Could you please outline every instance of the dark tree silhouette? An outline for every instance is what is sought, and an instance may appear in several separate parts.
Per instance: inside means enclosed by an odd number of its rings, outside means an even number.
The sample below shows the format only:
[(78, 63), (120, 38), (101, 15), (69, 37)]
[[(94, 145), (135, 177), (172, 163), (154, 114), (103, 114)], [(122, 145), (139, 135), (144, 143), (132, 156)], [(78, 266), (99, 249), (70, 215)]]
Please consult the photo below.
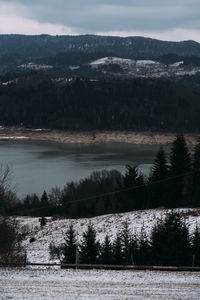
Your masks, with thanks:
[(194, 265), (196, 266), (200, 266), (200, 230), (198, 226), (196, 226), (192, 239), (192, 253), (194, 256)]
[(152, 171), (149, 177), (149, 183), (150, 185), (148, 187), (149, 193), (148, 193), (150, 201), (149, 202), (149, 206), (156, 207), (158, 207), (162, 205), (167, 205), (168, 192), (167, 183), (165, 180), (167, 178), (168, 174), (168, 168), (166, 156), (163, 147), (161, 147), (158, 152), (155, 159), (152, 169)]
[(25, 253), (21, 245), (21, 240), (22, 234), (21, 234), (19, 229), (18, 222), (13, 218), (7, 218), (0, 216), (0, 264), (6, 265), (13, 264), (16, 266), (20, 265), (25, 263)]
[(192, 170), (193, 172), (190, 177), (189, 186), (188, 197), (188, 201), (191, 206), (198, 207), (200, 206), (200, 139), (199, 141), (195, 147), (192, 161)]
[(151, 265), (151, 249), (145, 230), (144, 232), (144, 228), (142, 227), (139, 239), (139, 244), (138, 259), (138, 263), (141, 265)]
[(75, 264), (76, 262), (76, 249), (77, 251), (76, 243), (75, 232), (72, 225), (71, 225), (66, 235), (65, 239), (65, 243), (63, 245), (63, 256), (62, 263), (66, 263)]
[(152, 230), (151, 238), (152, 248), (152, 253), (153, 263), (156, 265), (178, 266), (191, 265), (191, 259), (190, 240), (188, 230), (188, 228), (183, 220), (179, 214), (171, 212), (167, 214), (164, 220), (159, 220)]
[(131, 240), (129, 228), (129, 226), (127, 220), (124, 224), (122, 231), (121, 238), (122, 247), (123, 261), (125, 265), (127, 265), (131, 264), (131, 260), (130, 247)]
[(90, 264), (94, 264), (97, 262), (97, 258), (99, 253), (99, 245), (96, 241), (96, 233), (94, 229), (91, 225), (89, 225), (87, 230), (83, 235), (83, 241), (81, 245), (80, 246), (80, 257), (81, 263)]
[[(119, 199), (119, 204), (120, 210), (128, 211), (133, 210), (142, 209), (140, 208), (145, 208), (145, 200), (144, 189), (145, 191), (144, 183), (144, 179), (142, 174), (137, 172), (138, 171), (137, 167), (133, 167), (129, 165), (126, 165), (126, 171), (124, 177), (123, 188), (128, 190), (118, 195)], [(139, 188), (137, 187), (142, 186)]]
[(102, 246), (101, 247), (101, 251), (100, 260), (101, 264), (111, 265), (113, 261), (113, 258), (112, 245), (109, 239), (108, 235), (106, 235), (105, 240)]
[(187, 192), (189, 176), (185, 175), (189, 172), (191, 167), (191, 163), (189, 151), (184, 138), (182, 135), (179, 135), (175, 140), (172, 145), (170, 157), (170, 167), (169, 171), (170, 177), (174, 177), (170, 182), (169, 186), (168, 187), (170, 191), (169, 199), (167, 204), (171, 207), (179, 207), (184, 206), (184, 205), (187, 201)]
[(114, 241), (113, 246), (113, 264), (118, 265), (122, 265), (123, 263), (123, 258), (122, 245), (121, 236), (118, 232), (117, 235)]

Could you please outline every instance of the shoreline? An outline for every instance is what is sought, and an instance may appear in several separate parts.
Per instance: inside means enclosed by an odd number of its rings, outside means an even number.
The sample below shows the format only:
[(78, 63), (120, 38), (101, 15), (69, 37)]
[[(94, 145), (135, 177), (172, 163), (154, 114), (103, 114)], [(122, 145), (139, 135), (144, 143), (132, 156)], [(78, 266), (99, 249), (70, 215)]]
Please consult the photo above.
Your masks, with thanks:
[[(94, 131), (82, 132), (40, 129), (12, 128), (14, 127), (6, 128), (0, 127), (0, 140), (19, 140), (44, 141), (55, 142), (65, 144), (91, 144), (112, 143), (116, 143), (141, 144), (164, 145), (171, 144), (174, 140), (177, 134), (171, 133), (147, 132), (121, 131)], [(184, 136), (186, 141), (188, 145), (195, 145), (199, 139), (200, 135), (196, 134), (185, 134)]]

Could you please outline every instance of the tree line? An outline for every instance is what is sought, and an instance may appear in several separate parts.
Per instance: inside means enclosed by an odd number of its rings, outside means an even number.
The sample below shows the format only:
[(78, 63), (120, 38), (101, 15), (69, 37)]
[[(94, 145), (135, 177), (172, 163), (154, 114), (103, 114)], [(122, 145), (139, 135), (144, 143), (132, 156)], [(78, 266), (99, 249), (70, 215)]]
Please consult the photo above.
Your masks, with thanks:
[(77, 182), (72, 181), (66, 184), (63, 189), (57, 188), (53, 188), (48, 194), (45, 190), (40, 198), (36, 194), (28, 195), (22, 200), (13, 202), (5, 209), (9, 214), (38, 216), (55, 215), (62, 215), (69, 218), (91, 217), (97, 215), (124, 212), (136, 210), (156, 208), (162, 206), (167, 208), (188, 207), (200, 207), (200, 142), (198, 142), (191, 153), (188, 148), (185, 140), (182, 135), (178, 135), (172, 144), (169, 158), (161, 146), (155, 158), (154, 163), (149, 176), (143, 175), (136, 166), (127, 165), (125, 175), (116, 170), (106, 171), (106, 170), (93, 172), (90, 176)]
[(124, 227), (121, 232), (117, 233), (115, 238), (112, 242), (107, 234), (102, 244), (100, 244), (97, 240), (96, 232), (93, 226), (89, 224), (87, 231), (83, 233), (82, 242), (77, 243), (77, 238), (73, 226), (70, 227), (64, 238), (64, 243), (60, 245), (51, 243), (49, 247), (50, 259), (59, 259), (62, 264), (76, 264), (74, 263), (89, 264), (116, 265), (147, 265), (170, 266), (200, 266), (200, 231), (197, 225), (193, 235), (189, 235), (188, 227), (179, 213), (172, 212), (165, 215), (165, 218), (157, 221), (152, 230), (150, 236), (148, 238), (143, 228), (138, 236), (131, 233), (127, 222), (125, 222)]
[(198, 89), (194, 91), (189, 85), (185, 87), (175, 81), (164, 79), (151, 79), (139, 78), (122, 80), (118, 79), (110, 79), (92, 80), (76, 78), (67, 83), (59, 83), (48, 74), (33, 72), (17, 78), (8, 83), (0, 84), (0, 105), (1, 125), (8, 126), (22, 126), (30, 128), (45, 128), (63, 130), (79, 131), (112, 130), (141, 131), (149, 130), (153, 131), (176, 132), (200, 132), (200, 127), (199, 116), (200, 112), (199, 91)]

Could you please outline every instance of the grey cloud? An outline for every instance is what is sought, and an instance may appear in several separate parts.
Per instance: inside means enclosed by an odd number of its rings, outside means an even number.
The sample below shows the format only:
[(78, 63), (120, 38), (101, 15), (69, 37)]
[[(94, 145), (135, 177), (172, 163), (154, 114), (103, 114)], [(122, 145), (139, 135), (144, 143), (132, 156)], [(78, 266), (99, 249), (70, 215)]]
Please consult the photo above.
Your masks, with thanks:
[(31, 0), (0, 0), (0, 3), (11, 4), (19, 4), (24, 6), (23, 14), (28, 18), (34, 19), (40, 22), (44, 22), (71, 27), (80, 32), (92, 32), (120, 30), (152, 30), (156, 31), (167, 30), (178, 28), (189, 29), (200, 29), (200, 0), (114, 0)]

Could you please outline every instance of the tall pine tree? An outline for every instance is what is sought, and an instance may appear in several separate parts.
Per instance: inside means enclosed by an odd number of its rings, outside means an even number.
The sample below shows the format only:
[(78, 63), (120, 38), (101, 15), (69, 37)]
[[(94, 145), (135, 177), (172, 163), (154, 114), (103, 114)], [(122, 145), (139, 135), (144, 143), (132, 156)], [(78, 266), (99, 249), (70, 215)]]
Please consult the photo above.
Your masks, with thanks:
[(123, 263), (123, 258), (122, 245), (121, 236), (118, 232), (117, 235), (114, 241), (113, 246), (113, 261), (114, 265), (122, 265)]
[(192, 241), (192, 253), (194, 256), (194, 266), (200, 266), (200, 230), (198, 226), (196, 226), (193, 236)]
[(139, 209), (145, 208), (144, 181), (143, 175), (138, 173), (138, 171), (137, 167), (133, 167), (129, 165), (126, 166), (126, 171), (124, 177), (123, 184), (123, 188), (127, 189), (127, 191), (122, 194), (119, 194), (120, 198), (121, 209), (119, 210), (127, 211), (131, 211)]
[(130, 237), (130, 233), (129, 228), (127, 220), (124, 224), (121, 236), (122, 250), (124, 264), (127, 265), (131, 264), (130, 246), (131, 239)]
[(189, 235), (188, 228), (183, 220), (179, 214), (171, 212), (167, 214), (164, 220), (162, 219), (157, 222), (152, 231), (151, 237), (152, 251), (153, 264), (157, 265), (176, 266), (190, 266), (191, 262), (190, 240)]
[(65, 242), (62, 249), (64, 258), (63, 259), (62, 263), (76, 264), (76, 244), (75, 232), (72, 225), (71, 225), (67, 234), (65, 238)]
[(101, 264), (111, 265), (113, 261), (112, 245), (109, 239), (108, 235), (106, 235), (105, 240), (101, 248), (101, 252), (100, 259)]
[(81, 263), (88, 264), (93, 264), (97, 263), (97, 259), (99, 252), (99, 245), (96, 241), (96, 233), (92, 225), (89, 225), (87, 230), (83, 235), (83, 241), (80, 247), (80, 255)]
[(198, 143), (196, 146), (195, 146), (192, 163), (192, 169), (193, 173), (191, 174), (190, 179), (189, 189), (188, 198), (190, 201), (191, 206), (195, 207), (199, 207), (200, 205), (200, 139)]
[(152, 169), (152, 171), (149, 177), (149, 185), (148, 187), (149, 193), (148, 193), (150, 201), (149, 202), (149, 207), (153, 207), (166, 206), (167, 204), (168, 199), (168, 195), (167, 182), (164, 180), (167, 178), (168, 174), (168, 166), (165, 152), (162, 146), (160, 148), (156, 156)]
[(169, 207), (180, 207), (188, 204), (187, 193), (189, 180), (189, 176), (185, 175), (190, 171), (191, 165), (191, 163), (189, 151), (184, 138), (182, 135), (178, 135), (172, 145), (170, 157), (170, 167), (169, 172), (171, 179), (170, 179), (168, 187), (170, 191), (170, 194), (168, 204)]

